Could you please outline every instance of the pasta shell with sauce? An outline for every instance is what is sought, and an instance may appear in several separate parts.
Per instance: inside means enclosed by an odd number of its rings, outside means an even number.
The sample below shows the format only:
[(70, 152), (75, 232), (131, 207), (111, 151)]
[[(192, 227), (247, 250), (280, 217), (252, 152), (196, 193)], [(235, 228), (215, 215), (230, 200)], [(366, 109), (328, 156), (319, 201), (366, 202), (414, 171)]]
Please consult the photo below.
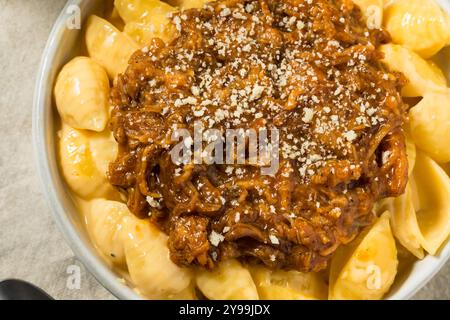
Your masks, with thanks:
[(57, 78), (54, 91), (57, 108), (63, 122), (77, 129), (85, 129), (100, 132), (104, 130), (109, 119), (109, 81), (108, 76), (104, 69), (94, 61), (87, 57), (77, 57), (72, 60), (63, 67)]
[(434, 55), (444, 47), (448, 42), (450, 38), (450, 18), (434, 0), (396, 0), (384, 10), (384, 25), (391, 35), (393, 39), (394, 43), (400, 44), (417, 53), (424, 58), (429, 58)]
[(399, 45), (389, 44), (381, 46), (381, 50), (384, 54), (384, 58), (382, 61), (388, 66), (391, 71), (395, 71), (402, 72), (408, 80), (408, 84), (402, 89), (402, 95), (405, 97), (420, 97), (431, 91), (441, 91), (446, 89), (447, 81), (443, 73), (433, 62), (425, 60), (415, 53)]
[(215, 300), (258, 300), (258, 293), (254, 282), (248, 269), (243, 266), (236, 260), (230, 260), (232, 259), (223, 261), (213, 270), (199, 270), (196, 274), (196, 282), (199, 289), (208, 299)]
[(114, 5), (119, 14), (123, 20), (126, 24), (135, 21), (150, 21), (155, 17), (153, 16), (167, 17), (170, 12), (175, 12), (177, 9), (164, 2), (159, 0), (115, 0)]
[(121, 32), (109, 22), (92, 14), (88, 19), (86, 27), (86, 35), (85, 37), (87, 49), (90, 56), (98, 63), (105, 68), (110, 78), (113, 79), (119, 74), (124, 72), (128, 65), (129, 60), (132, 54), (140, 48), (127, 34)]
[(389, 213), (385, 212), (372, 227), (366, 230), (362, 233), (352, 242), (348, 245), (339, 247), (332, 260), (330, 272), (330, 276), (329, 299), (338, 300), (345, 300), (349, 299), (364, 300), (381, 299), (391, 286), (396, 275), (398, 262), (397, 257), (397, 251), (394, 238), (389, 223)]
[(125, 255), (129, 273), (132, 280), (142, 294), (147, 297), (153, 299), (174, 299), (185, 297), (191, 293), (190, 288), (192, 278), (192, 274), (189, 269), (179, 267), (172, 262), (167, 244), (168, 236), (161, 231), (148, 220), (141, 220), (130, 214), (123, 218), (123, 229), (125, 233)]
[(152, 38), (158, 38), (162, 39), (166, 43), (170, 42), (175, 36), (175, 31), (173, 27), (168, 24), (167, 18), (160, 16), (153, 16), (150, 22), (130, 22), (125, 25), (124, 32), (134, 39), (138, 43), (143, 47), (151, 43)]
[(173, 26), (169, 24), (169, 14), (175, 12), (177, 9), (164, 2), (157, 0), (144, 1), (142, 0), (115, 0), (115, 7), (126, 24), (124, 28), (124, 32), (134, 39), (138, 43), (142, 46), (148, 45), (152, 38), (158, 37), (167, 43), (175, 37), (175, 30)]
[(378, 29), (382, 27), (383, 13), (383, 0), (353, 0), (354, 3), (359, 6), (363, 14), (367, 21), (367, 25), (369, 29)]
[(265, 300), (323, 300), (327, 298), (327, 293), (328, 289), (321, 274), (310, 272), (312, 273), (303, 273), (296, 271), (287, 271), (279, 270), (273, 271), (261, 266), (256, 266), (250, 269), (257, 288), (260, 299)]
[(420, 228), (422, 242), (422, 246), (430, 255), (435, 255), (450, 235), (450, 179), (444, 170), (433, 160), (422, 152), (418, 152), (416, 163), (411, 181), (412, 201), (416, 212), (417, 222)]
[(382, 200), (379, 205), (380, 210), (390, 210), (392, 213), (391, 222), (394, 234), (401, 244), (419, 259), (424, 257), (423, 248), (432, 255), (436, 253), (448, 237), (450, 230), (450, 179), (444, 170), (430, 158), (426, 156), (422, 151), (417, 152), (417, 161), (405, 193), (399, 197), (386, 199)]
[[(402, 245), (418, 258), (422, 260), (424, 253), (421, 244), (421, 240), (419, 236), (420, 232), (415, 215), (415, 211), (412, 203), (411, 194), (411, 189), (410, 184), (408, 184), (404, 194), (398, 197), (382, 199), (375, 204), (375, 208), (376, 212), (381, 213), (388, 211), (391, 213), (391, 222), (392, 232)], [(408, 130), (404, 130), (406, 139), (406, 150), (408, 162), (408, 177), (411, 177), (415, 164), (417, 151), (416, 146), (412, 139)]]
[(411, 135), (418, 148), (423, 150), (438, 162), (445, 163), (450, 161), (450, 150), (449, 146), (450, 136), (450, 89), (445, 92), (430, 92), (424, 95), (423, 99), (409, 111), (410, 123), (410, 127)]
[(114, 190), (107, 180), (106, 171), (108, 163), (113, 161), (117, 154), (117, 144), (109, 131), (99, 133), (88, 131), (75, 129), (65, 124), (64, 123), (59, 134), (59, 155), (62, 172), (66, 182), (73, 192), (77, 195), (83, 198), (103, 197), (114, 192)]
[(105, 258), (114, 265), (123, 268), (126, 266), (125, 261), (124, 235), (122, 221), (124, 217), (131, 215), (126, 205), (120, 202), (103, 199), (94, 199), (89, 204), (89, 208), (86, 213), (86, 220), (87, 228), (91, 238), (95, 245)]
[(388, 210), (391, 214), (391, 223), (393, 234), (403, 246), (415, 256), (420, 259), (423, 259), (424, 253), (422, 246), (423, 240), (418, 222), (417, 223), (416, 213), (412, 199), (412, 192), (411, 185), (408, 184), (404, 194), (395, 198), (384, 199), (380, 201), (379, 208), (382, 211)]

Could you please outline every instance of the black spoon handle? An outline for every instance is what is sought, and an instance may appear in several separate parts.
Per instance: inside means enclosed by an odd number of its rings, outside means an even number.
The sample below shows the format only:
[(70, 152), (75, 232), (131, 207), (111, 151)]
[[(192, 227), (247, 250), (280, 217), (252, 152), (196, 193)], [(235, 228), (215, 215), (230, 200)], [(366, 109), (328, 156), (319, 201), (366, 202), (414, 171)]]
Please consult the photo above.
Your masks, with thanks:
[(0, 300), (52, 300), (54, 299), (41, 289), (27, 282), (20, 280), (11, 279), (0, 282)]

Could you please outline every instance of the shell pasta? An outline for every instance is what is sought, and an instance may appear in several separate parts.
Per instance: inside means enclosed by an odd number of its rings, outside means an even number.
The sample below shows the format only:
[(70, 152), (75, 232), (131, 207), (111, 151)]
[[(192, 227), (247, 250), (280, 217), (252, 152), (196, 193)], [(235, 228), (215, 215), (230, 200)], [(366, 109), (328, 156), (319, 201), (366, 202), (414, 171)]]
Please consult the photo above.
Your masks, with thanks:
[(93, 15), (88, 20), (86, 27), (86, 44), (89, 55), (97, 62), (104, 67), (108, 74), (112, 79), (117, 75), (126, 69), (130, 57), (139, 47), (129, 36), (121, 32), (109, 22), (97, 16)]
[[(369, 37), (380, 29), (389, 33), (376, 49), (370, 38), (357, 48), (354, 58), (345, 60), (346, 47), (332, 41), (324, 46), (324, 55), (334, 50), (342, 54), (341, 60), (329, 62), (343, 68), (366, 62), (365, 54), (378, 63), (377, 75), (384, 80), (373, 84), (373, 97), (386, 88), (388, 82), (395, 84), (398, 96), (383, 96), (383, 103), (394, 110), (405, 101), (405, 119), (397, 131), (385, 132), (381, 129), (377, 140), (382, 147), (370, 167), (380, 171), (387, 166), (389, 174), (396, 170), (389, 162), (403, 150), (407, 158), (403, 164), (406, 188), (404, 192), (385, 192), (389, 198), (378, 199), (365, 218), (351, 218), (342, 213), (340, 208), (326, 211), (319, 202), (321, 194), (305, 189), (310, 194), (305, 209), (294, 212), (284, 204), (295, 200), (289, 179), (290, 167), (282, 162), (283, 173), (276, 176), (278, 190), (269, 190), (264, 180), (253, 179), (250, 184), (228, 192), (239, 195), (232, 222), (223, 218), (213, 226), (225, 231), (219, 235), (208, 226), (209, 236), (206, 240), (214, 259), (199, 255), (179, 263), (173, 249), (199, 251), (204, 247), (194, 241), (171, 237), (177, 228), (187, 232), (193, 228), (189, 219), (194, 213), (201, 212), (199, 222), (214, 215), (211, 210), (226, 203), (219, 192), (209, 196), (193, 187), (193, 179), (205, 189), (220, 179), (216, 169), (203, 173), (186, 165), (170, 183), (181, 186), (174, 198), (186, 199), (182, 204), (169, 202), (170, 210), (181, 213), (168, 223), (159, 215), (165, 194), (159, 190), (148, 190), (153, 184), (136, 183), (136, 176), (122, 174), (120, 183), (113, 185), (112, 168), (123, 172), (144, 170), (149, 182), (162, 183), (158, 177), (173, 168), (163, 166), (157, 158), (168, 145), (158, 140), (162, 150), (145, 149), (154, 158), (152, 170), (145, 171), (149, 164), (125, 147), (130, 137), (145, 143), (156, 140), (152, 131), (159, 123), (146, 115), (136, 118), (141, 113), (158, 114), (176, 127), (179, 119), (164, 108), (159, 110), (155, 97), (138, 91), (139, 86), (158, 91), (167, 101), (187, 88), (195, 98), (177, 98), (177, 107), (191, 108), (195, 117), (202, 118), (207, 108), (217, 108), (221, 97), (231, 93), (231, 105), (248, 94), (250, 103), (261, 100), (267, 103), (286, 98), (291, 103), (310, 103), (302, 115), (303, 126), (320, 130), (322, 135), (336, 128), (320, 126), (322, 118), (331, 115), (337, 128), (346, 115), (339, 114), (332, 103), (316, 113), (313, 107), (320, 93), (302, 78), (303, 87), (290, 91), (273, 93), (276, 98), (265, 96), (270, 90), (262, 82), (246, 91), (233, 88), (230, 83), (236, 78), (253, 79), (261, 76), (257, 71), (232, 65), (236, 74), (223, 89), (201, 94), (197, 86), (187, 87), (188, 80), (195, 79), (199, 84), (220, 82), (223, 70), (209, 78), (183, 71), (183, 66), (169, 77), (140, 66), (143, 52), (155, 64), (169, 55), (182, 36), (180, 31), (195, 10), (204, 10), (203, 15), (236, 20), (240, 25), (233, 25), (238, 43), (248, 35), (243, 31), (245, 24), (261, 19), (255, 16), (251, 19), (223, 8), (215, 13), (208, 0), (114, 0), (114, 10), (104, 17), (91, 15), (84, 26), (85, 56), (73, 57), (60, 71), (54, 86), (55, 106), (62, 124), (57, 131), (57, 153), (61, 173), (84, 217), (89, 235), (100, 256), (114, 269), (127, 276), (128, 284), (144, 297), (151, 299), (185, 299), (252, 300), (381, 299), (388, 295), (394, 283), (401, 285), (398, 272), (400, 246), (418, 261), (429, 255), (437, 255), (450, 236), (450, 80), (434, 61), (435, 54), (450, 44), (450, 17), (434, 0), (354, 0), (355, 13), (339, 20), (329, 16), (330, 24), (341, 26), (350, 21), (361, 23)], [(306, 250), (294, 252), (299, 257), (290, 257), (279, 248), (291, 244), (273, 235), (266, 237), (247, 225), (257, 224), (260, 218), (236, 211), (259, 196), (264, 196), (268, 204), (260, 202), (259, 212), (281, 211), (283, 224), (294, 224), (293, 215), (302, 215), (302, 221), (310, 218), (313, 209), (323, 214), (313, 217), (314, 224), (307, 224), (303, 234), (289, 233), (289, 239)], [(358, 111), (365, 114), (353, 121), (340, 145), (353, 145), (346, 152), (357, 152), (358, 132), (374, 125), (389, 127), (394, 121), (371, 117), (375, 112), (362, 99)], [(322, 167), (327, 185), (337, 189), (345, 178), (368, 179), (362, 169), (330, 156), (330, 163), (339, 165), (342, 171)], [(274, 69), (275, 64), (266, 67), (265, 72), (284, 88), (299, 86)], [(277, 21), (285, 33), (314, 28), (298, 20)], [(245, 260), (238, 256), (222, 260), (218, 247), (225, 242), (233, 243), (224, 252), (245, 251)], [(315, 57), (302, 53), (306, 65), (283, 66), (283, 72), (290, 74), (314, 64)], [(339, 225), (356, 224), (359, 232), (351, 228), (326, 233), (317, 231), (322, 224), (335, 228), (331, 221)], [(274, 118), (283, 126), (296, 119), (292, 109), (286, 108)], [(220, 54), (219, 69), (229, 58), (222, 47), (215, 47), (207, 39), (213, 35), (212, 27), (202, 35)], [(313, 267), (307, 270), (290, 269), (275, 260), (280, 258)], [(281, 48), (282, 39), (274, 35), (258, 35), (258, 40)], [(307, 74), (314, 80), (339, 78), (340, 74), (334, 72)], [(119, 118), (115, 108), (119, 100), (127, 104), (127, 117)], [(285, 145), (280, 149), (308, 157), (313, 151), (290, 148)], [(253, 3), (238, 0), (244, 13), (251, 14)], [(244, 53), (255, 44), (250, 42), (231, 49)], [(147, 103), (145, 110), (135, 109), (131, 98)], [(244, 234), (243, 249), (234, 243), (238, 231)], [(135, 69), (154, 79), (130, 78)], [(217, 118), (206, 118), (204, 123), (224, 120), (224, 113), (216, 111)], [(341, 205), (343, 200), (330, 192), (329, 203)], [(260, 127), (263, 116), (256, 116), (248, 126)], [(191, 48), (198, 48), (198, 41), (182, 38)], [(350, 43), (361, 39), (346, 39), (339, 28), (336, 36)], [(148, 209), (144, 215), (136, 214), (132, 206)], [(120, 121), (127, 122), (126, 130), (114, 130)], [(263, 254), (269, 245), (276, 248), (276, 254)], [(348, 84), (339, 87), (332, 95), (338, 97)], [(252, 112), (237, 109), (239, 119)], [(143, 134), (138, 126), (143, 122), (150, 132)], [(306, 251), (320, 242), (320, 251)], [(362, 77), (354, 85), (365, 89)], [(307, 160), (313, 166), (321, 156)], [(371, 92), (361, 92), (361, 97), (367, 98)], [(213, 60), (206, 51), (204, 61)], [(331, 143), (323, 137), (322, 144), (327, 146)], [(261, 246), (249, 249), (258, 240)], [(117, 159), (122, 159), (121, 166), (115, 166)], [(324, 258), (331, 258), (328, 269)], [(263, 262), (254, 263), (260, 254)], [(208, 68), (199, 61), (200, 70)], [(286, 226), (274, 229), (274, 234)], [(188, 175), (192, 180), (182, 180)]]
[(71, 189), (75, 194), (83, 198), (100, 197), (104, 196), (114, 191), (107, 181), (106, 171), (109, 161), (114, 158), (117, 152), (117, 146), (114, 142), (110, 133), (106, 132), (101, 133), (79, 130), (72, 128), (67, 124), (63, 124), (61, 131), (59, 133), (59, 155), (60, 163), (64, 178)]
[(326, 299), (328, 290), (325, 279), (322, 274), (312, 273), (303, 273), (295, 271), (273, 271), (263, 267), (253, 267), (251, 271), (260, 299), (265, 300), (315, 300)]
[(392, 214), (391, 222), (394, 234), (401, 244), (418, 258), (422, 260), (425, 251), (433, 255), (437, 253), (450, 234), (450, 201), (449, 194), (450, 178), (442, 168), (432, 159), (421, 152), (417, 153), (417, 159), (409, 185), (404, 195), (397, 198), (389, 199), (382, 201), (380, 208), (382, 210), (389, 210)]
[(258, 299), (258, 293), (254, 282), (248, 269), (243, 266), (236, 260), (229, 260), (224, 262), (211, 272), (212, 271), (199, 271), (196, 276), (196, 282), (198, 287), (207, 298), (215, 300), (254, 300)]
[[(185, 299), (194, 297), (194, 293), (190, 285), (192, 280), (191, 272), (179, 268), (170, 261), (166, 244), (167, 237), (148, 222), (137, 218), (130, 213), (126, 205), (120, 202), (103, 199), (94, 199), (87, 206), (87, 225), (94, 243), (105, 259), (118, 267), (127, 268), (131, 278), (135, 283), (139, 283), (139, 292), (149, 298), (156, 299), (173, 299), (179, 297)], [(164, 274), (160, 273), (163, 268)]]
[(382, 47), (382, 51), (384, 54), (384, 61), (391, 70), (401, 72), (406, 76), (409, 82), (402, 90), (402, 95), (405, 97), (422, 97), (425, 93), (445, 90), (447, 81), (441, 70), (433, 63), (422, 58), (417, 54), (402, 46), (389, 44)]
[(173, 299), (180, 295), (187, 295), (192, 279), (190, 270), (179, 268), (170, 260), (167, 245), (167, 236), (147, 221), (138, 219), (129, 213), (123, 220), (125, 237), (125, 255), (129, 273), (131, 278), (134, 283), (139, 284), (138, 288), (141, 293), (146, 296), (153, 299)]
[(78, 57), (69, 62), (60, 73), (55, 85), (55, 98), (57, 107), (59, 113), (66, 123), (77, 129), (83, 129), (96, 131), (100, 132), (104, 130), (109, 119), (109, 107), (108, 103), (109, 97), (109, 81), (105, 70), (91, 59), (86, 57)]
[(105, 257), (114, 265), (121, 267), (125, 267), (126, 263), (125, 252), (125, 238), (126, 234), (123, 229), (123, 221), (129, 214), (128, 210), (125, 204), (118, 202), (99, 198), (91, 201), (88, 205), (88, 208), (86, 217), (88, 228), (91, 237), (96, 246), (101, 253)]
[(442, 163), (450, 162), (450, 149), (446, 146), (450, 132), (450, 108), (448, 107), (450, 103), (450, 91), (448, 88), (446, 92), (427, 92), (423, 97), (422, 101), (412, 108), (410, 112), (410, 128), (413, 139), (417, 146), (428, 153), (433, 159)]
[(448, 44), (450, 36), (450, 18), (434, 0), (396, 0), (386, 8), (384, 24), (386, 28), (392, 36), (394, 41), (417, 53), (423, 57), (428, 58), (434, 55), (441, 49)]
[(397, 270), (398, 261), (395, 240), (392, 234), (389, 222), (389, 212), (385, 212), (372, 227), (362, 234), (351, 244), (338, 250), (332, 262), (330, 273), (330, 280), (329, 299), (380, 299), (389, 289), (394, 280)]
[(415, 207), (417, 219), (422, 235), (422, 247), (429, 253), (433, 255), (437, 254), (441, 246), (447, 239), (450, 233), (450, 224), (449, 220), (450, 216), (450, 179), (437, 163), (427, 156), (419, 152), (411, 182), (413, 204)]
[(168, 22), (169, 20), (168, 15), (177, 9), (164, 2), (157, 0), (152, 0), (148, 1), (138, 0), (133, 1), (129, 0), (115, 0), (115, 7), (125, 23), (124, 32), (134, 39), (138, 43), (143, 46), (144, 46), (150, 42), (152, 38), (160, 38), (168, 43), (174, 36), (175, 30)]

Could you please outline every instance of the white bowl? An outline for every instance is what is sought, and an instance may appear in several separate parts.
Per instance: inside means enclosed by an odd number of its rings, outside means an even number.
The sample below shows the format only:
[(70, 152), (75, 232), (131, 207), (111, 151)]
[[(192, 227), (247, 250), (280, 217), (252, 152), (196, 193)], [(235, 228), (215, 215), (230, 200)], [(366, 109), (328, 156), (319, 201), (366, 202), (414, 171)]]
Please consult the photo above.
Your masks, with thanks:
[[(72, 57), (76, 51), (76, 45), (80, 43), (81, 30), (69, 30), (66, 26), (66, 22), (69, 17), (70, 6), (76, 5), (81, 9), (82, 23), (91, 14), (97, 12), (103, 0), (69, 0), (55, 24), (50, 35), (42, 57), (36, 85), (33, 110), (33, 136), (36, 158), (44, 192), (54, 217), (66, 240), (76, 255), (101, 284), (117, 297), (121, 299), (142, 299), (132, 289), (119, 280), (120, 276), (113, 271), (96, 252), (89, 239), (80, 216), (76, 209), (58, 169), (55, 151), (55, 108), (53, 108), (53, 87), (56, 76), (61, 67)], [(409, 299), (434, 276), (450, 257), (450, 243), (447, 243), (438, 256), (428, 256), (423, 260), (415, 262), (410, 272), (403, 275), (401, 281), (397, 281), (387, 299)], [(447, 9), (450, 13), (450, 0), (438, 0)], [(445, 69), (450, 77), (450, 60)]]

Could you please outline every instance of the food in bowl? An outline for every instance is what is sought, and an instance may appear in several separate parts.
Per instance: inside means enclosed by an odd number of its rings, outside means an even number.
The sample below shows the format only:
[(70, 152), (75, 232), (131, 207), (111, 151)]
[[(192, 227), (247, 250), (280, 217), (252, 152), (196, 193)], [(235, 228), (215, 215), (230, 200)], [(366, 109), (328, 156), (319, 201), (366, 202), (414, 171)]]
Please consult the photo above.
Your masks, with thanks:
[(144, 297), (162, 299), (381, 299), (388, 291), (411, 256), (421, 260), (425, 254), (436, 254), (448, 237), (450, 228), (450, 179), (443, 168), (450, 160), (447, 146), (450, 135), (450, 91), (442, 71), (429, 59), (450, 42), (450, 19), (434, 1), (396, 1), (383, 5), (383, 1), (281, 0), (185, 1), (170, 4), (154, 0), (117, 0), (109, 17), (90, 16), (85, 27), (86, 56), (73, 59), (61, 70), (55, 85), (55, 100), (62, 124), (58, 134), (61, 171), (84, 218), (93, 243), (111, 266), (128, 274), (132, 284)]

